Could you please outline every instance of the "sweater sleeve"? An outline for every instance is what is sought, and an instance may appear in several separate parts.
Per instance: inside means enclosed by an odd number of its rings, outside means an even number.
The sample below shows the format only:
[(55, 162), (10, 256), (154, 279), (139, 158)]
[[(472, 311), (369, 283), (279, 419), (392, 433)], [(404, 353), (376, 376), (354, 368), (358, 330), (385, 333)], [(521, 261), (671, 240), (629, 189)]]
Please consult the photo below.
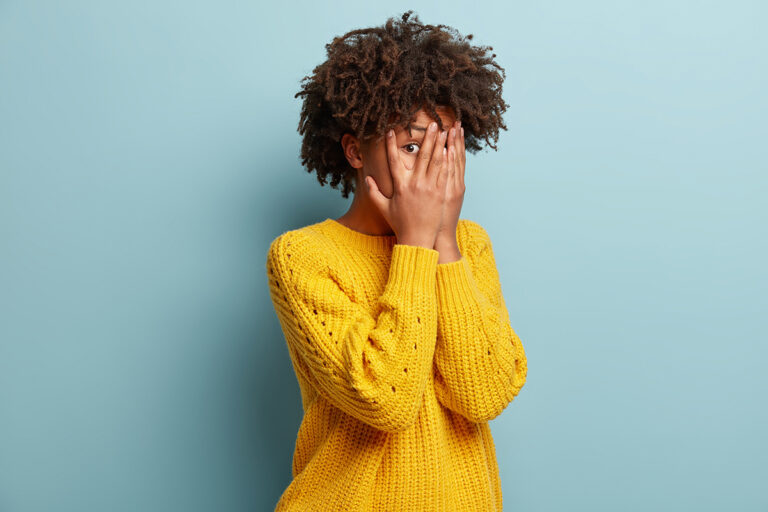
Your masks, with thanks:
[(397, 244), (393, 246), (387, 281), (372, 313), (342, 289), (336, 269), (330, 267), (322, 251), (312, 250), (306, 237), (288, 231), (273, 241), (269, 249), (266, 263), (272, 300), (297, 371), (324, 397), (338, 409), (380, 430), (395, 431), (406, 429), (416, 421), (432, 370), (437, 326), (436, 285), (436, 268), (439, 252), (425, 247)]
[(464, 219), (467, 227), (465, 248), (461, 258), (456, 261), (437, 265), (438, 337), (435, 353), (435, 390), (439, 401), (445, 406), (474, 422), (483, 422), (496, 418), (514, 398), (525, 383), (527, 372), (527, 361), (521, 341), (511, 326), (503, 295), (490, 239), (487, 232), (478, 224)]

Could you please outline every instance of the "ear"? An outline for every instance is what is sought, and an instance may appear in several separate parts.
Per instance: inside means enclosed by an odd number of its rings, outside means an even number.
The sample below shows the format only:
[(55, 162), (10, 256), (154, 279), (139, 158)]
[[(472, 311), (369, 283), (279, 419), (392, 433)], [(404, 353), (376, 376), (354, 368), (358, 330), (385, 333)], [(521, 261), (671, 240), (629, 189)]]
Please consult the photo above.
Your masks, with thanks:
[(341, 142), (345, 156), (351, 166), (356, 169), (359, 169), (363, 167), (363, 158), (361, 146), (361, 143), (357, 137), (349, 133), (345, 133), (342, 137)]

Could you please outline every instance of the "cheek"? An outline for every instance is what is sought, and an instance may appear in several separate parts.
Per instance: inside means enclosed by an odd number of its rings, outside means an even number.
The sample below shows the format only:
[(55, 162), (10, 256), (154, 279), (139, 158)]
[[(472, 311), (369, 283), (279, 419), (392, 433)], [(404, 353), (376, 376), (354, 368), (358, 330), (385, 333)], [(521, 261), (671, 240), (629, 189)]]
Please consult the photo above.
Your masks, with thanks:
[(415, 166), (417, 153), (409, 153), (401, 152), (400, 157), (401, 161), (405, 168), (409, 170), (413, 170), (414, 166)]

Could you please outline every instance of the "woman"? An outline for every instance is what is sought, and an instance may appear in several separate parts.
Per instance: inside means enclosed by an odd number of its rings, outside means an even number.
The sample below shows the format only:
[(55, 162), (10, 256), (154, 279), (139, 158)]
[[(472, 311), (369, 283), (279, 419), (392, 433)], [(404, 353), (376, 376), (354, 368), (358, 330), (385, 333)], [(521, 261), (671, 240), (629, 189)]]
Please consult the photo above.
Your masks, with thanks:
[(459, 217), (464, 192), (465, 150), (480, 150), (479, 141), (497, 140), (506, 106), (500, 94), (505, 71), (485, 55), (488, 48), (471, 46), (450, 27), (423, 25), (409, 10), (399, 20), (389, 19), (384, 26), (352, 31), (328, 44), (328, 58), (304, 83), (300, 131), (303, 135), (302, 162), (324, 185), (329, 174), (333, 188), (341, 184), (343, 197), (354, 191), (352, 206), (343, 216), (285, 232), (271, 242), (266, 261), (270, 292), (301, 390), (304, 416), (298, 431), (293, 461), (293, 479), (277, 504), (276, 511), (486, 511), (502, 509), (502, 496), (494, 445), (488, 422), (500, 414), (523, 387), (528, 369), (524, 349), (509, 321), (489, 236), (479, 224)]

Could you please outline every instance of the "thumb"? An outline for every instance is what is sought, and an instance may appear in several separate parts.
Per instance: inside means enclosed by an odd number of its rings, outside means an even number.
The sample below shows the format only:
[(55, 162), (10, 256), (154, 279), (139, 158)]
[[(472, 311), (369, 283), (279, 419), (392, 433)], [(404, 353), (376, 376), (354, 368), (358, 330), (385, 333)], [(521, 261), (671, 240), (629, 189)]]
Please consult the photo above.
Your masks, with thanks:
[(365, 182), (369, 197), (372, 201), (382, 213), (385, 213), (387, 205), (387, 198), (380, 191), (374, 178), (370, 176), (365, 176)]

